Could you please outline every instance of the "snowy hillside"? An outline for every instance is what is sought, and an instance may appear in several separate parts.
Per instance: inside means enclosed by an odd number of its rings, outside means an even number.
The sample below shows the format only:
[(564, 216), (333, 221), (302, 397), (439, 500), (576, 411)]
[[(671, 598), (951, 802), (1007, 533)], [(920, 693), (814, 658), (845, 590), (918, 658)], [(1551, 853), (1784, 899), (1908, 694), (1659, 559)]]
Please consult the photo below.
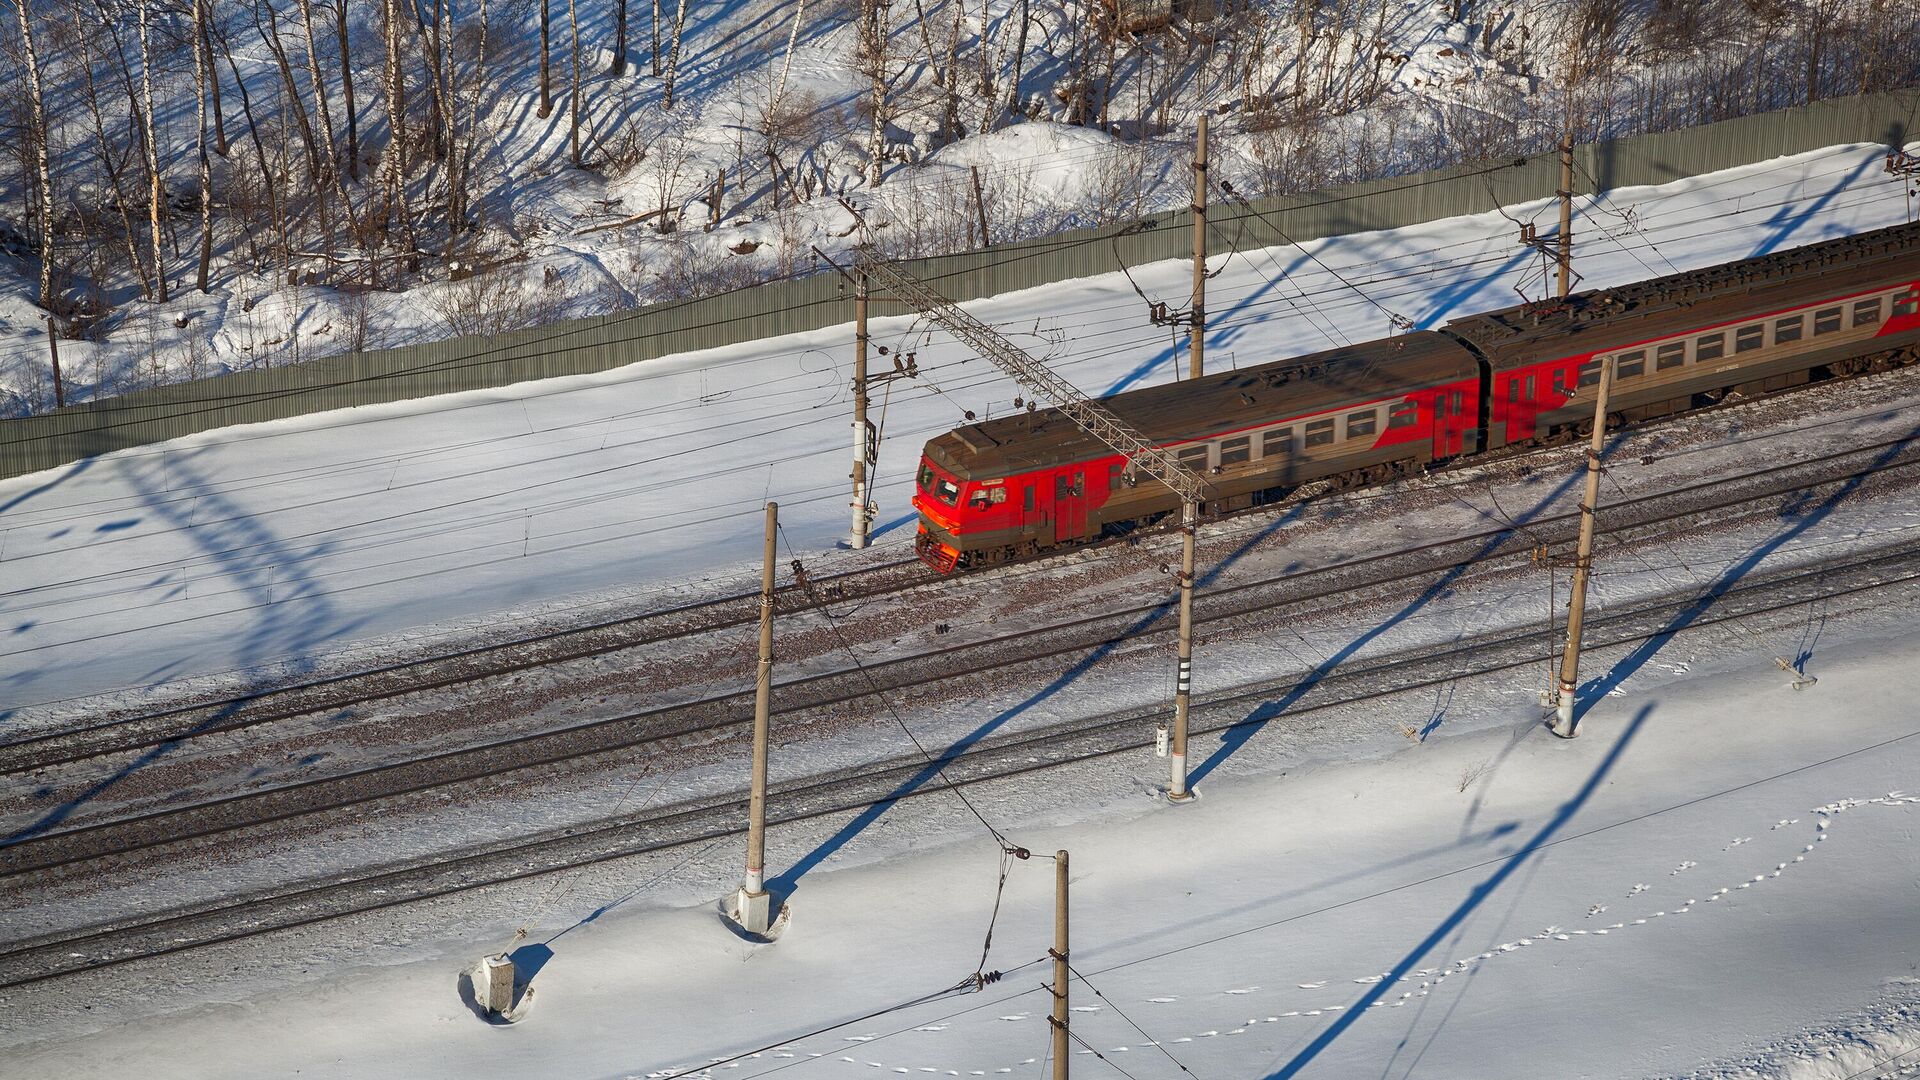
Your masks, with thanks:
[(413, 8), (226, 0), (171, 6), (22, 0), (0, 71), (27, 92), (9, 99), (17, 150), (0, 164), (0, 416), (40, 412), (54, 403), (44, 316), (57, 315), (68, 401), (82, 401), (160, 382), (355, 350), (499, 330), (719, 290), (808, 268), (810, 247), (852, 243), (841, 195), (855, 197), (893, 253), (946, 252), (996, 241), (1121, 220), (1185, 201), (1194, 118), (1214, 110), (1214, 177), (1255, 196), (1537, 151), (1555, 142), (1569, 113), (1580, 141), (1676, 127), (1916, 81), (1920, 11), (1905, 3), (1837, 8), (1820, 0), (1598, 3), (1593, 0), (1387, 0), (1175, 6), (1171, 23), (1150, 3), (1014, 0), (871, 3), (561, 4), (552, 0)]

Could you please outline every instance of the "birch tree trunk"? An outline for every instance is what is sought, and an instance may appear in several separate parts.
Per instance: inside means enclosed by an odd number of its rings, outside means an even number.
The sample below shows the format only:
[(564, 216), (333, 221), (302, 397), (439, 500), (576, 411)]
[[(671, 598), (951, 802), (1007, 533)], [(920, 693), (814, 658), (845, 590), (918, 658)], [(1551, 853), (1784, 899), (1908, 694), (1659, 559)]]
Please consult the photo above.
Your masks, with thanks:
[(1019, 0), (1019, 25), (1017, 30), (1012, 72), (1008, 87), (1007, 101), (1001, 117), (997, 118), (987, 130), (991, 131), (1004, 116), (1012, 114), (1021, 109), (1020, 88), (1028, 36), (1028, 24), (1030, 20), (1030, 0)]
[(580, 128), (581, 86), (580, 42), (577, 14), (577, 0), (568, 0), (568, 15), (571, 37), (571, 58), (569, 115), (570, 125), (570, 157), (574, 167), (581, 167), (583, 163), (581, 148)]
[[(212, 196), (211, 167), (208, 146), (207, 86), (210, 73), (205, 54), (197, 42), (193, 49), (197, 120), (196, 149), (199, 175), (200, 221), (199, 254), (196, 276), (196, 286), (203, 294), (208, 292), (212, 246)], [(207, 18), (206, 7), (208, 0), (194, 0), (193, 13), (197, 38), (201, 37), (199, 30), (203, 29)]]
[(319, 117), (324, 147), (322, 158), (326, 172), (330, 175), (337, 170), (337, 153), (330, 107), (320, 66), (320, 59), (317, 51), (311, 0), (296, 0), (301, 16), (303, 33), (306, 46), (308, 74), (315, 107), (315, 114)]
[(162, 234), (165, 197), (157, 152), (151, 72), (151, 57), (149, 42), (147, 4), (140, 3), (138, 18), (142, 93), (145, 117), (145, 142), (150, 180), (150, 220), (156, 284), (153, 298), (156, 303), (167, 303), (168, 287), (164, 254), (162, 250)]
[(681, 53), (681, 45), (686, 13), (686, 0), (677, 0), (675, 19), (673, 24), (671, 42), (664, 87), (663, 107), (669, 109), (673, 107), (678, 65)]
[(41, 254), (37, 302), (45, 310), (52, 310), (54, 297), (52, 284), (54, 204), (50, 169), (49, 126), (45, 109), (42, 78), (30, 27), (29, 0), (14, 0), (20, 26), (25, 63), (27, 71), (31, 130), (28, 134), (33, 146), (35, 185), (38, 189), (38, 211)]
[(867, 177), (869, 184), (877, 186), (882, 182), (887, 148), (886, 132), (887, 106), (886, 52), (887, 46), (886, 19), (883, 0), (862, 0), (863, 6), (859, 53), (860, 65), (869, 81), (868, 100), (870, 122), (867, 144)]
[(340, 61), (347, 128), (347, 175), (357, 182), (360, 178), (360, 154), (355, 97), (353, 83), (349, 32), (346, 8), (347, 0), (334, 0), (336, 32), (340, 53)]

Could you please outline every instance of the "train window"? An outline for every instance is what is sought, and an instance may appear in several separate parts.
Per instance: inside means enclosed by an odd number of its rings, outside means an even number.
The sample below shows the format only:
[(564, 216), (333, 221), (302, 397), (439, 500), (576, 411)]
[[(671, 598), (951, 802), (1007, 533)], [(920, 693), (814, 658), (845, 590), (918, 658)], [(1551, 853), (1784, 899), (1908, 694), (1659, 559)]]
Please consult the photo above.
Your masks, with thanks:
[(1520, 378), (1516, 377), (1509, 380), (1507, 384), (1507, 397), (1510, 402), (1516, 402), (1520, 400), (1520, 389), (1521, 383)]
[(957, 505), (959, 491), (958, 487), (953, 481), (943, 478), (938, 478), (933, 489), (933, 494), (940, 501), (949, 506)]
[(1219, 464), (1223, 466), (1246, 463), (1251, 460), (1251, 436), (1241, 436), (1223, 440), (1220, 445)]
[(1583, 387), (1595, 386), (1600, 382), (1601, 376), (1602, 362), (1596, 358), (1581, 365), (1578, 370), (1578, 386)]
[(1803, 319), (1799, 316), (1780, 319), (1775, 322), (1775, 332), (1774, 339), (1776, 344), (1782, 344), (1802, 339), (1803, 333)]
[(1378, 415), (1372, 410), (1362, 412), (1356, 412), (1348, 415), (1346, 419), (1346, 438), (1354, 438), (1372, 436), (1377, 432)]
[(1842, 308), (1835, 307), (1817, 311), (1814, 316), (1814, 324), (1813, 331), (1816, 335), (1830, 333), (1839, 331), (1842, 326)]
[(1911, 316), (1920, 310), (1920, 293), (1912, 293), (1895, 298), (1893, 311), (1894, 317), (1902, 317)]
[(1292, 427), (1284, 427), (1265, 432), (1262, 441), (1262, 457), (1289, 453), (1291, 449)]
[(1408, 427), (1416, 424), (1418, 417), (1418, 404), (1411, 401), (1404, 401), (1390, 407), (1388, 413), (1388, 427), (1392, 429)]
[(1553, 394), (1563, 396), (1568, 394), (1567, 377), (1565, 370), (1556, 370), (1552, 373), (1551, 386)]
[(1878, 298), (1857, 302), (1853, 305), (1852, 326), (1857, 327), (1875, 324), (1880, 321), (1880, 302)]
[(1617, 378), (1628, 378), (1637, 377), (1643, 374), (1645, 369), (1645, 354), (1643, 350), (1619, 355), (1616, 359), (1615, 374)]
[(934, 475), (931, 467), (923, 462), (920, 468), (918, 486), (923, 490), (932, 491), (934, 480)]
[(1307, 448), (1329, 445), (1335, 441), (1335, 422), (1331, 419), (1326, 419), (1309, 422), (1304, 428), (1304, 443)]
[(1006, 501), (1007, 494), (1005, 486), (994, 486), (996, 487), (980, 488), (971, 493), (968, 500), (971, 507), (978, 509), (985, 509), (991, 506), (1001, 504)]
[(1210, 448), (1207, 444), (1200, 444), (1181, 448), (1178, 452), (1178, 459), (1181, 465), (1193, 471), (1202, 472), (1208, 468)]
[(1696, 361), (1703, 361), (1720, 358), (1724, 355), (1725, 347), (1725, 338), (1724, 334), (1718, 333), (1697, 338), (1695, 344), (1695, 355)]
[(1738, 328), (1736, 331), (1735, 352), (1740, 353), (1760, 349), (1764, 345), (1765, 328), (1762, 323)]
[(1023, 505), (1023, 510), (1029, 513), (1033, 512), (1035, 508), (1035, 490), (1033, 485), (1029, 484), (1024, 486)]
[(1682, 366), (1685, 361), (1686, 346), (1684, 341), (1664, 344), (1656, 348), (1656, 370), (1665, 370)]

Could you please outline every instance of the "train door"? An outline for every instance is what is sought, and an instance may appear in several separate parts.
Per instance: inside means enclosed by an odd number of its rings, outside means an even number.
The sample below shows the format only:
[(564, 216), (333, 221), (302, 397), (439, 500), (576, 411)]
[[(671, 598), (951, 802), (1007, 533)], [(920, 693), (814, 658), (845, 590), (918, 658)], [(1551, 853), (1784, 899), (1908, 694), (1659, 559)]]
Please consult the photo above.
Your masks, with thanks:
[(1030, 481), (1023, 485), (1021, 508), (1023, 529), (1027, 539), (1042, 540), (1047, 536), (1048, 515), (1045, 511), (1037, 508), (1037, 498), (1036, 485)]
[(1085, 494), (1085, 470), (1076, 469), (1056, 474), (1054, 507), (1057, 541), (1066, 542), (1081, 539), (1085, 535), (1087, 514)]

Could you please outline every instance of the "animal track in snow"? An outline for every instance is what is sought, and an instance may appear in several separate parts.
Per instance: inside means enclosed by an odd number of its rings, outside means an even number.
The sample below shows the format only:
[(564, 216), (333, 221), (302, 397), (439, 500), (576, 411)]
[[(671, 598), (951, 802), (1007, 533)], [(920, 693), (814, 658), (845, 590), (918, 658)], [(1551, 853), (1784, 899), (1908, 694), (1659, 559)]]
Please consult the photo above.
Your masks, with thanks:
[[(1451, 966), (1427, 968), (1399, 975), (1390, 972), (1353, 979), (1358, 985), (1376, 985), (1387, 979), (1416, 982), (1416, 986), (1393, 997), (1370, 1002), (1367, 1008), (1397, 1008), (1428, 994), (1451, 974), (1467, 971), (1496, 956), (1509, 954), (1527, 946), (1570, 940), (1574, 936), (1598, 936), (1646, 925), (1667, 915), (1685, 915), (1704, 901), (1691, 897), (1679, 908), (1655, 911), (1590, 930), (1566, 930), (1554, 924), (1531, 936), (1495, 945), (1491, 949), (1453, 962)], [(1891, 792), (1884, 796), (1868, 799), (1844, 799), (1813, 809), (1815, 837), (1788, 861), (1777, 862), (1770, 870), (1745, 877), (1734, 887), (1721, 886), (1705, 894), (1705, 904), (1730, 896), (1734, 888), (1747, 889), (1776, 877), (1805, 859), (1830, 833), (1833, 820), (1849, 810), (1872, 805), (1899, 807), (1920, 805), (1920, 796)], [(1276, 1023), (1284, 1019), (1327, 1016), (1355, 1006), (1337, 1003), (1308, 1010), (1290, 1010), (1273, 1016), (1236, 1018), (1237, 1025), (1224, 1031), (1217, 1029), (1165, 1040), (1166, 1044), (1187, 1043), (1195, 1039), (1240, 1034), (1262, 1023)], [(904, 1067), (841, 1056), (843, 1062), (900, 1073), (937, 1073), (943, 1070), (928, 1066)], [(1030, 1057), (1017, 1066), (995, 1069), (993, 1075), (1007, 1075), (1038, 1060)], [(858, 1044), (876, 1040), (878, 1035), (843, 1036), (841, 1041)], [(1324, 989), (1329, 983), (1325, 980), (1295, 984), (1302, 990)], [(1253, 994), (1262, 988), (1256, 986), (1219, 991), (1231, 995)], [(1669, 872), (1675, 876), (1699, 865), (1687, 859)], [(1627, 893), (1629, 899), (1650, 891), (1650, 886), (1640, 882)], [(791, 1058), (798, 1046), (777, 1047), (773, 1056)], [(1182, 1000), (1174, 995), (1144, 999), (1162, 1005)], [(1774, 825), (1774, 829), (1800, 824), (1802, 819), (1789, 817)], [(1010, 1014), (998, 1018), (1009, 1022), (1029, 1019), (1031, 1014)], [(1589, 918), (1605, 912), (1606, 904), (1593, 904), (1588, 911)], [(1737, 837), (1725, 850), (1752, 842), (1752, 837)], [(928, 1032), (945, 1030), (951, 1025), (940, 1024), (914, 1029)], [(647, 1074), (650, 1080), (656, 1080), (672, 1074), (671, 1070)], [(1099, 1011), (1101, 1006), (1081, 1006), (1073, 1011), (1088, 1013)], [(822, 1052), (804, 1052), (808, 1058), (823, 1058)], [(973, 1070), (971, 1076), (988, 1076), (984, 1070)], [(959, 1076), (955, 1070), (945, 1070), (946, 1075)], [(1116, 1046), (1112, 1053), (1128, 1049)], [(1158, 1040), (1143, 1045), (1159, 1046)]]

